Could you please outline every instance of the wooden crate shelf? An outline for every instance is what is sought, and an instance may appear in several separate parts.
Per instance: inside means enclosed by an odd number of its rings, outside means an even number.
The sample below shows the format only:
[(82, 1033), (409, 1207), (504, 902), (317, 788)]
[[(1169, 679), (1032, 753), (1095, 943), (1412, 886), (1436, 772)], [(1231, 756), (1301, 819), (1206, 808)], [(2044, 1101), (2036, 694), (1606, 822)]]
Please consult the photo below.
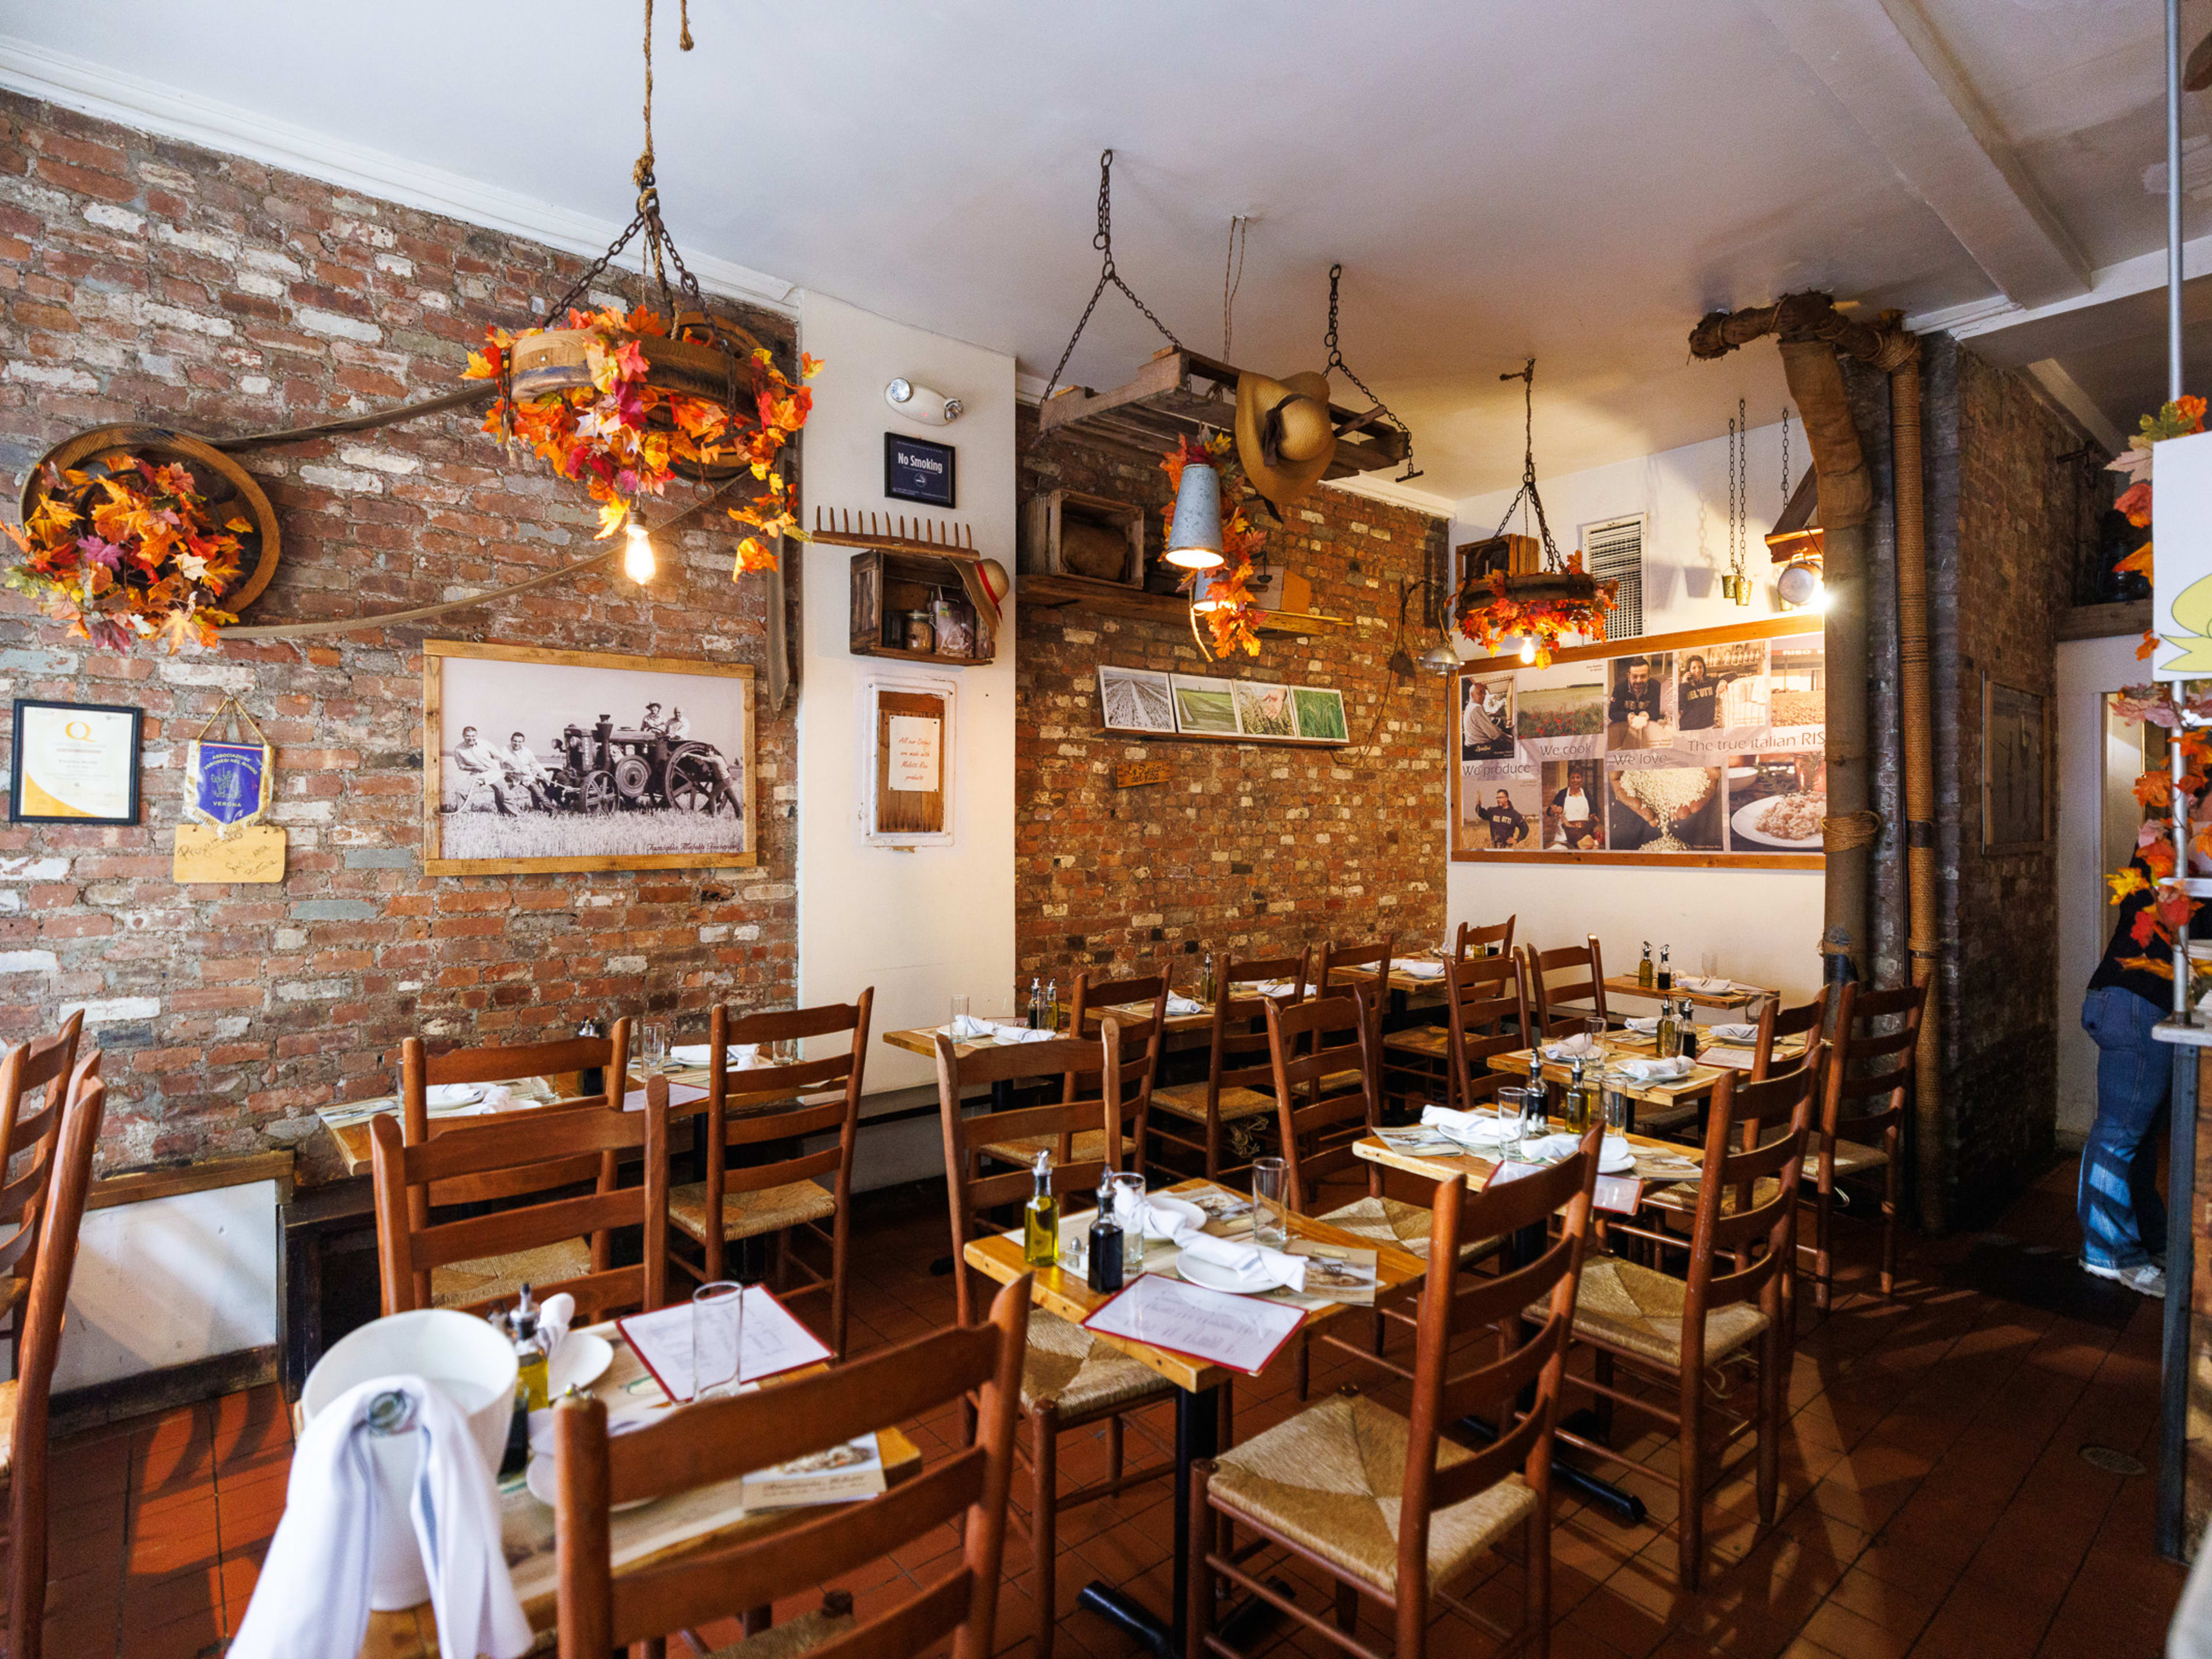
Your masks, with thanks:
[(918, 606), (918, 597), (933, 589), (947, 589), (963, 594), (970, 591), (963, 578), (973, 570), (974, 559), (875, 550), (855, 553), (851, 562), (849, 649), (853, 654), (962, 667), (992, 661), (996, 649), (994, 618), (975, 605), (975, 650), (970, 654), (917, 650), (890, 642), (902, 629), (902, 612)]
[[(1129, 383), (1103, 392), (1084, 387), (1067, 388), (1042, 404), (1039, 413), (1039, 436), (1074, 427), (1093, 440), (1157, 459), (1184, 437), (1198, 437), (1205, 428), (1232, 430), (1240, 371), (1235, 367), (1172, 345), (1158, 352)], [(1410, 447), (1406, 434), (1379, 420), (1367, 421), (1375, 411), (1353, 410), (1331, 403), (1329, 414), (1340, 437), (1325, 478), (1340, 478), (1405, 465)]]
[[(1188, 599), (1178, 594), (1160, 594), (1079, 577), (1030, 573), (1017, 578), (1017, 594), (1021, 605), (1040, 609), (1079, 608), (1099, 614), (1188, 626), (1190, 615)], [(1307, 634), (1348, 625), (1345, 619), (1314, 614), (1262, 611), (1258, 626), (1261, 633)]]

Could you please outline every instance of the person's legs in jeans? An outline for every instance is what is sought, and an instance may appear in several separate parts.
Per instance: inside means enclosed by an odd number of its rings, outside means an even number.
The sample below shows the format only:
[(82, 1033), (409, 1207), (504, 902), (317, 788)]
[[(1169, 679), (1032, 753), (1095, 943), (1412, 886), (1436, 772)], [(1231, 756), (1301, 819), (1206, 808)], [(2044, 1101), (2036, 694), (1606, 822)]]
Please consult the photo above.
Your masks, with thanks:
[(2166, 1212), (2156, 1188), (2158, 1151), (2154, 1131), (2165, 1113), (2170, 1092), (2172, 1048), (2150, 1036), (2163, 1012), (2131, 991), (2109, 987), (2090, 991), (2085, 1002), (2081, 1023), (2099, 1047), (2097, 1116), (2082, 1152), (2076, 1204), (2083, 1234), (2083, 1260), (2091, 1265), (2124, 1269), (2144, 1264), (2164, 1246)]

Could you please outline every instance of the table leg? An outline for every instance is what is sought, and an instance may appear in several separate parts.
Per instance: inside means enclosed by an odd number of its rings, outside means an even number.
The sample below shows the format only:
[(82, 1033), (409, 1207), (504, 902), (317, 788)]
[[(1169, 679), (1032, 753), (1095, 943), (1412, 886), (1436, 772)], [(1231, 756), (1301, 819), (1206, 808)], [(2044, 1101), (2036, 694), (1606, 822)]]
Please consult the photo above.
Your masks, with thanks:
[(1173, 1600), (1171, 1617), (1164, 1620), (1120, 1588), (1095, 1581), (1079, 1591), (1078, 1604), (1102, 1616), (1149, 1647), (1159, 1659), (1182, 1659), (1189, 1568), (1189, 1493), (1192, 1463), (1215, 1456), (1219, 1449), (1219, 1391), (1218, 1388), (1200, 1391), (1181, 1390), (1176, 1396), (1173, 1511)]

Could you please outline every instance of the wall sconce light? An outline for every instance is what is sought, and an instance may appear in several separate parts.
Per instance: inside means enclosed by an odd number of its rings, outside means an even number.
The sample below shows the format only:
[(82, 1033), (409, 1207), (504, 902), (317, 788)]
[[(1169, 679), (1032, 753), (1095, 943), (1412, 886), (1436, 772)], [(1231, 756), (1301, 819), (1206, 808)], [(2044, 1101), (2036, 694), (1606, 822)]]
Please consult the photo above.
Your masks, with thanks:
[(919, 424), (939, 426), (949, 424), (963, 413), (963, 403), (957, 398), (949, 398), (930, 388), (917, 385), (903, 378), (895, 378), (888, 383), (884, 392), (886, 402), (897, 414)]
[(1218, 472), (1212, 466), (1191, 462), (1183, 467), (1166, 550), (1163, 553), (1165, 562), (1182, 568), (1202, 571), (1217, 568), (1224, 564)]
[(633, 520), (627, 526), (627, 541), (623, 558), (623, 572), (634, 581), (642, 585), (649, 582), (657, 573), (657, 560), (646, 527)]

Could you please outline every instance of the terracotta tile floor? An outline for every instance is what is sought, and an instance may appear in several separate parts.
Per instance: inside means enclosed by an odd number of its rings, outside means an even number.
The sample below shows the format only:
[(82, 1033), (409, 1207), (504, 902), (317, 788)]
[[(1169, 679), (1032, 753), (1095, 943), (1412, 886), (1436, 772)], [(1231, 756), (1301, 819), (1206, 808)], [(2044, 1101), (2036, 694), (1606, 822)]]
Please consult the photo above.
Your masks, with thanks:
[[(2149, 1461), (2154, 1444), (2158, 1304), (2119, 1304), (2124, 1318), (2065, 1317), (1955, 1285), (1960, 1272), (1990, 1236), (1909, 1244), (1896, 1300), (1870, 1295), (1870, 1230), (1845, 1222), (1839, 1234), (1847, 1293), (1831, 1318), (1808, 1325), (1796, 1352), (1783, 1454), (1783, 1510), (1774, 1531), (1755, 1536), (1748, 1476), (1726, 1474), (1711, 1499), (1715, 1565), (1695, 1597), (1672, 1589), (1670, 1540), (1563, 1502), (1556, 1529), (1553, 1654), (1564, 1659), (1728, 1655), (1733, 1659), (2133, 1659), (2158, 1653), (2183, 1574), (2152, 1553), (2153, 1479), (2101, 1473), (2078, 1455), (2090, 1443)], [(282, 1506), (289, 1443), (282, 1401), (264, 1389), (111, 1427), (70, 1443), (57, 1461), (47, 1652), (65, 1658), (176, 1659), (218, 1652), (239, 1621)], [(1072, 1659), (1125, 1659), (1133, 1644), (1074, 1603), (1083, 1582), (1105, 1577), (1165, 1607), (1170, 1530), (1165, 1482), (1061, 1517), (1057, 1652)], [(951, 1282), (926, 1272), (945, 1241), (944, 1213), (933, 1194), (897, 1191), (865, 1201), (854, 1295), (855, 1347), (902, 1339), (951, 1319)], [(2073, 1164), (2057, 1166), (2000, 1224), (2010, 1241), (2071, 1249)], [(1012, 1534), (1000, 1626), (1002, 1650), (1031, 1659), (1037, 1613), (1025, 1539)], [(949, 1528), (849, 1583), (862, 1607), (911, 1575), (933, 1577), (956, 1539)], [(1625, 1477), (1661, 1518), (1674, 1513), (1672, 1444), (1650, 1435), (1628, 1448), (1645, 1466)], [(1248, 1437), (1294, 1407), (1286, 1367), (1283, 1382), (1239, 1389), (1238, 1429)], [(1455, 1658), (1488, 1654), (1489, 1641), (1448, 1614), (1431, 1628), (1431, 1646)], [(1103, 1471), (1103, 1436), (1065, 1437), (1066, 1480)], [(1519, 1565), (1504, 1561), (1473, 1598), (1503, 1611), (1517, 1602)], [(950, 1412), (915, 1426), (926, 1452), (950, 1444), (959, 1429)], [(1352, 1379), (1348, 1364), (1316, 1363), (1316, 1391)], [(1326, 1607), (1322, 1588), (1293, 1570), (1302, 1605)], [(1319, 1642), (1277, 1635), (1273, 1650), (1326, 1651)], [(1389, 1637), (1370, 1607), (1362, 1634), (1387, 1649)]]

